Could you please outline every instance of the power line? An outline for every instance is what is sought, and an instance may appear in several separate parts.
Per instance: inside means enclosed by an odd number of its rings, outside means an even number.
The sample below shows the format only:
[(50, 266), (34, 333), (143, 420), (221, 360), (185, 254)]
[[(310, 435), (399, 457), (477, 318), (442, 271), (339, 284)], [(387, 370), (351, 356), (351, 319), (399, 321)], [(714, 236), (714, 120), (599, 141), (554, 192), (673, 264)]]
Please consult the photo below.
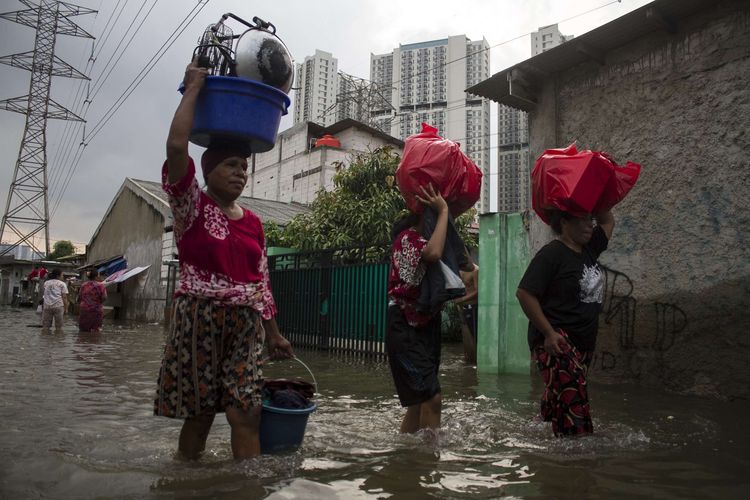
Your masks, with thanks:
[[(194, 10), (201, 4), (200, 8), (186, 23), (185, 20), (190, 16), (190, 12), (179, 26), (175, 29), (170, 37), (175, 36), (171, 40), (168, 38), (146, 64), (126, 89), (103, 115), (101, 119), (93, 126), (93, 130), (84, 138), (84, 142), (88, 143), (94, 138), (109, 121), (132, 93), (155, 66), (158, 61), (164, 56), (166, 52), (205, 6), (211, 0), (199, 0), (198, 5), (192, 9)], [(181, 24), (185, 23), (181, 30), (180, 29)], [(158, 51), (162, 51), (160, 55)]]
[[(59, 145), (55, 150), (54, 156), (51, 160), (51, 165), (57, 165), (57, 161), (61, 154), (67, 146), (63, 146), (68, 140), (68, 132), (72, 122), (74, 126), (80, 126), (79, 122), (66, 121), (65, 126), (61, 134)], [(75, 91), (76, 93), (71, 110), (80, 116), (80, 109), (77, 109), (81, 91), (84, 85), (89, 85), (91, 80), (80, 80)], [(83, 71), (84, 74), (88, 74), (93, 67), (92, 61), (94, 56), (94, 51), (98, 41), (97, 39), (92, 39), (90, 55)], [(100, 0), (97, 9), (92, 27), (92, 32), (99, 18), (99, 11), (104, 0)], [(107, 32), (107, 28), (113, 16), (112, 12), (106, 22), (103, 32)], [(81, 67), (86, 56), (86, 50), (85, 48), (78, 66)], [(52, 179), (59, 169), (56, 166), (52, 171)], [(68, 100), (73, 96), (73, 89), (72, 88)], [(54, 186), (56, 181), (52, 181), (49, 185)]]
[[(56, 149), (52, 164), (56, 166), (52, 171), (50, 186), (52, 194), (61, 176), (73, 146), (74, 134), (83, 126), (80, 122), (76, 122), (72, 125), (73, 129), (71, 132), (70, 122), (67, 122), (61, 136), (60, 146)], [(122, 0), (118, 0), (113, 10), (109, 15), (102, 31), (104, 38), (100, 40), (92, 40), (91, 51), (83, 73), (87, 74), (92, 71), (96, 61), (95, 50), (99, 46), (99, 54), (103, 48), (112, 31), (108, 29)], [(83, 104), (79, 105), (84, 85), (87, 87), (87, 96), (90, 88), (90, 80), (79, 82), (72, 108), (73, 112), (85, 118), (85, 112), (81, 113), (83, 106), (91, 103), (88, 99), (83, 101)], [(62, 155), (63, 159), (60, 163), (60, 167), (57, 167), (57, 161)], [(104, 1), (100, 0), (99, 8)]]
[[(137, 27), (130, 36), (125, 46), (119, 54), (116, 59), (110, 58), (105, 66), (99, 75), (99, 79), (103, 74), (104, 78), (97, 81), (92, 96), (89, 89), (87, 95), (81, 109), (88, 103), (89, 105), (99, 93), (123, 56), (135, 38), (135, 35), (139, 32), (145, 21), (153, 10), (158, 0), (154, 0), (150, 8), (143, 17)], [(112, 58), (116, 54), (144, 8), (148, 0), (144, 0), (112, 53)], [(73, 144), (70, 140), (69, 149), (65, 157), (66, 162), (72, 148)], [(60, 180), (61, 175), (58, 174), (56, 181)], [(82, 132), (85, 137), (85, 125)], [(104, 74), (109, 67), (109, 71), (104, 76)], [(115, 23), (116, 23), (120, 16), (119, 14)], [(82, 142), (86, 138), (82, 137)], [(79, 143), (79, 149), (82, 147)], [(121, 9), (120, 14), (123, 14)]]
[(57, 198), (51, 215), (54, 216), (65, 192), (83, 155), (83, 151), (90, 141), (96, 137), (145, 78), (189, 25), (205, 7), (210, 0), (200, 0), (196, 4), (155, 53), (125, 90), (105, 112), (89, 134), (83, 138), (78, 150), (78, 154), (75, 158)]
[[(497, 44), (481, 49), (447, 62), (439, 64), (433, 67), (405, 77), (393, 83), (379, 82), (375, 82), (362, 78), (363, 80), (379, 86), (391, 86), (392, 91), (400, 91), (400, 84), (404, 82), (430, 72), (434, 72), (449, 65), (509, 43), (531, 35), (535, 31), (531, 31), (506, 40)], [(554, 24), (558, 24), (572, 20), (617, 3), (621, 3), (621, 0), (613, 0), (607, 3), (561, 20)], [(412, 113), (412, 111), (406, 111), (406, 113)], [(397, 112), (397, 116), (402, 112)], [(323, 118), (328, 115), (324, 114)]]
[[(101, 80), (97, 80), (97, 84), (93, 90), (93, 94), (90, 98), (91, 101), (97, 96), (130, 45), (148, 17), (156, 5), (159, 0), (154, 0), (148, 11), (142, 19), (125, 46), (116, 59), (115, 59), (106, 75)], [(125, 33), (118, 43), (117, 47), (113, 50), (113, 57), (122, 44), (122, 43), (138, 17), (148, 1), (149, 0), (144, 0), (138, 11), (133, 18)], [(112, 59), (110, 59), (100, 75), (104, 74)]]
[[(110, 22), (114, 16), (117, 11), (118, 6), (121, 4), (122, 0), (117, 0), (115, 7), (109, 17), (107, 23), (103, 29), (103, 35), (102, 39), (101, 44), (98, 44), (99, 49), (94, 56), (93, 52), (92, 55), (94, 61), (98, 58), (107, 42), (109, 38), (113, 31), (108, 29)], [(112, 28), (116, 25), (127, 4), (127, 0), (126, 0), (114, 21), (112, 24)]]
[[(73, 159), (80, 149), (85, 135), (86, 126), (79, 123), (73, 127), (69, 133), (67, 126), (63, 133), (63, 141), (64, 145), (55, 153), (58, 156), (62, 155), (62, 160), (59, 167), (53, 173), (53, 182), (51, 182), (52, 189), (51, 194), (59, 194), (61, 185), (59, 182), (61, 178), (66, 177), (72, 167), (73, 162), (68, 163), (75, 146), (75, 136), (82, 127), (82, 135), (81, 142), (78, 143), (78, 149), (73, 157)], [(105, 35), (101, 41), (91, 48), (91, 53), (86, 68), (87, 72), (92, 70), (97, 60), (124, 11), (127, 5), (127, 0), (118, 13), (118, 8), (123, 0), (119, 0), (110, 14), (103, 30)], [(91, 81), (80, 82), (73, 108), (75, 112), (85, 118), (93, 100), (93, 96), (91, 96)], [(145, 0), (138, 12), (134, 17), (108, 61), (104, 68), (99, 74), (97, 78), (101, 77), (109, 66), (127, 34), (145, 5)], [(153, 8), (153, 4), (152, 7), (142, 21), (137, 30), (133, 34), (127, 45), (123, 50), (114, 65), (110, 68), (110, 73), (127, 49), (145, 19)], [(86, 86), (85, 99), (81, 102), (83, 88), (84, 82)], [(98, 46), (98, 51), (94, 52)], [(105, 82), (96, 82), (102, 84)]]
[[(61, 185), (62, 187), (58, 189), (56, 198), (54, 203), (53, 214), (55, 213), (61, 201), (62, 196), (64, 192), (69, 184), (73, 174), (80, 160), (86, 145), (87, 145), (86, 140), (86, 136), (84, 136), (81, 141), (78, 145), (78, 148), (74, 154), (73, 159), (69, 165), (68, 164), (67, 174), (63, 174), (65, 178)], [(195, 15), (188, 21), (188, 25), (206, 4), (204, 4), (196, 13), (195, 10), (200, 5), (201, 1), (205, 1), (206, 3), (210, 0), (200, 0), (196, 5), (178, 25), (177, 27), (157, 51), (156, 56), (159, 51), (163, 49), (165, 46), (180, 28), (180, 27), (195, 11)], [(69, 144), (69, 148), (66, 154), (65, 159), (65, 163), (67, 160), (70, 156), (70, 154), (73, 150), (73, 144), (71, 141)], [(84, 103), (88, 102), (89, 106), (92, 101), (91, 99), (87, 99)], [(143, 68), (140, 73), (134, 78), (137, 79), (143, 71)], [(132, 90), (133, 90), (141, 83), (139, 81)], [(146, 64), (148, 65), (155, 59), (153, 58)], [(132, 86), (135, 81), (135, 80), (129, 85), (128, 89)], [(171, 47), (171, 43), (173, 43), (176, 38), (168, 45)], [(128, 90), (127, 87), (123, 94)], [(177, 36), (183, 32), (181, 31)], [(145, 79), (146, 75), (143, 75)], [(85, 127), (84, 129), (84, 135), (85, 133)], [(148, 71), (150, 72), (150, 68)], [(132, 27), (132, 22), (131, 25)], [(184, 27), (183, 30), (184, 32)], [(131, 40), (132, 42), (132, 37)]]

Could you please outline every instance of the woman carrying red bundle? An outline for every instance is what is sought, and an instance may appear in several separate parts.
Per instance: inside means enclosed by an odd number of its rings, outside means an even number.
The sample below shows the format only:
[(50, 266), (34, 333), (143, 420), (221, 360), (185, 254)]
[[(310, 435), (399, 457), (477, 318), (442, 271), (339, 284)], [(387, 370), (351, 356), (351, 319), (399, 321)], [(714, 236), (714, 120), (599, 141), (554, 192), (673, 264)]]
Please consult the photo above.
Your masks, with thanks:
[(441, 354), (440, 321), (439, 311), (428, 313), (417, 310), (416, 303), (420, 293), (420, 286), (427, 270), (427, 265), (437, 263), (442, 258), (445, 246), (449, 211), (446, 200), (430, 186), (422, 189), (422, 196), (415, 196), (421, 204), (431, 207), (437, 214), (437, 224), (428, 242), (422, 235), (425, 217), (412, 213), (395, 223), (393, 231), (393, 244), (387, 290), (389, 302), (387, 323), (386, 344), (390, 367), (401, 405), (408, 409), (400, 427), (401, 433), (413, 433), (422, 429), (436, 429), (440, 428), (442, 400), (438, 374)]
[(544, 246), (533, 258), (520, 283), (516, 294), (524, 312), (530, 320), (528, 334), (529, 345), (546, 384), (541, 403), (541, 416), (546, 421), (551, 421), (554, 435), (575, 435), (593, 432), (586, 383), (587, 368), (593, 356), (598, 327), (598, 319), (604, 295), (605, 276), (597, 261), (600, 254), (606, 249), (614, 227), (614, 219), (610, 211), (578, 217), (556, 209), (548, 212), (551, 227), (559, 237)]

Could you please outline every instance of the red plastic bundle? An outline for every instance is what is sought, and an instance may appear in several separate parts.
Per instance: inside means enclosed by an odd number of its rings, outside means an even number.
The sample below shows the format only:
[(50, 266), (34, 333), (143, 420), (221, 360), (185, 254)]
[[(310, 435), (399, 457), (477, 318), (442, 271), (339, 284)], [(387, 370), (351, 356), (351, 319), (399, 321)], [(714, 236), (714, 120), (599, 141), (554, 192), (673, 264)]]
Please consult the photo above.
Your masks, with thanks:
[(410, 136), (406, 139), (403, 155), (396, 173), (396, 181), (409, 209), (416, 213), (421, 213), (424, 207), (414, 196), (423, 194), (420, 188), (431, 183), (435, 190), (439, 191), (448, 204), (454, 218), (473, 206), (480, 199), (482, 172), (471, 159), (462, 152), (458, 143), (440, 137), (435, 127), (422, 123), (422, 133)]
[(610, 156), (605, 153), (587, 150), (578, 152), (574, 143), (564, 149), (548, 149), (537, 159), (532, 174), (532, 206), (543, 221), (549, 223), (545, 210), (552, 209), (559, 209), (579, 216), (608, 210), (621, 201), (635, 184), (639, 176), (641, 165), (629, 161), (623, 166), (616, 165)]

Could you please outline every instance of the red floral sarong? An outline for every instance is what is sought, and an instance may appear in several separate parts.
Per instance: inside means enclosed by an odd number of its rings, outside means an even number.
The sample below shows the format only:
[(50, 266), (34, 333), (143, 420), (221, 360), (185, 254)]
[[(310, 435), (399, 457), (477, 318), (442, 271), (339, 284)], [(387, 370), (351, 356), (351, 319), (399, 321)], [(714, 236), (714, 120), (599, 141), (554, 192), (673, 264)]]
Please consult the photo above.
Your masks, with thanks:
[(564, 332), (560, 331), (568, 343), (562, 356), (553, 356), (547, 353), (541, 344), (535, 346), (533, 352), (535, 360), (544, 380), (545, 388), (541, 401), (541, 416), (543, 420), (552, 422), (552, 430), (556, 436), (586, 434), (593, 432), (593, 424), (591, 418), (586, 383), (587, 368), (593, 356), (593, 351), (580, 352), (571, 344)]

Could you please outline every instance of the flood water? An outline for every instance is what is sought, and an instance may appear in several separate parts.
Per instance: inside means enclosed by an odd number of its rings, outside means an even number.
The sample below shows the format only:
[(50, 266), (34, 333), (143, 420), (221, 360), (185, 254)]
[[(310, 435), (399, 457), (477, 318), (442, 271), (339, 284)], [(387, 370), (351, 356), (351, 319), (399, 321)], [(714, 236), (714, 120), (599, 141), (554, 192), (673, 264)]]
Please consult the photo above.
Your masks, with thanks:
[[(152, 401), (164, 338), (161, 325), (106, 325), (102, 334), (80, 334), (70, 318), (63, 334), (41, 335), (35, 311), (0, 307), (0, 331), (3, 337), (0, 396), (0, 498), (9, 498), (303, 498), (640, 498), (746, 498), (750, 479), (750, 440), (746, 422), (750, 405), (645, 392), (633, 386), (592, 385), (590, 389), (596, 434), (582, 439), (554, 439), (548, 424), (534, 422), (540, 388), (535, 377), (485, 375), (463, 365), (459, 345), (446, 345), (441, 373), (444, 398), (443, 428), (437, 444), (419, 436), (406, 436), (396, 433), (403, 411), (397, 403), (387, 366), (299, 350), (298, 354), (313, 371), (319, 384), (318, 411), (311, 415), (302, 449), (290, 455), (262, 457), (237, 464), (231, 457), (228, 426), (221, 416), (216, 419), (203, 458), (194, 463), (174, 459), (180, 422), (152, 416)], [(266, 375), (306, 375), (298, 363), (269, 366)]]

